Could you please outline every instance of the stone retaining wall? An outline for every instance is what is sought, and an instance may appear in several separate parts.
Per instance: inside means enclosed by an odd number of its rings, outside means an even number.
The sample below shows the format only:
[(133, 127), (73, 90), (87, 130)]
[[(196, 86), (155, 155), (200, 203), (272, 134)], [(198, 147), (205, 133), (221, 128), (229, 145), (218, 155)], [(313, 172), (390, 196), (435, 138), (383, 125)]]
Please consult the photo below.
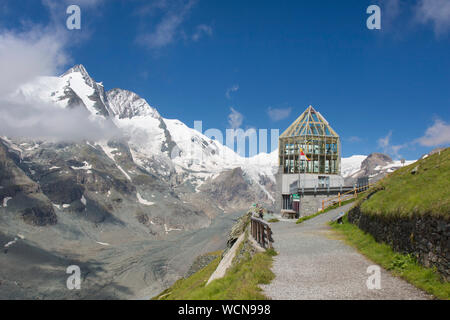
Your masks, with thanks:
[(348, 216), (349, 221), (357, 226), (361, 229), (373, 235), (377, 242), (384, 242), (390, 245), (396, 252), (407, 253), (415, 255), (420, 263), (427, 267), (436, 267), (440, 274), (448, 281), (450, 280), (450, 221), (442, 218), (436, 218), (431, 216), (408, 218), (390, 218), (368, 215), (361, 212), (359, 207), (355, 207), (349, 211)]

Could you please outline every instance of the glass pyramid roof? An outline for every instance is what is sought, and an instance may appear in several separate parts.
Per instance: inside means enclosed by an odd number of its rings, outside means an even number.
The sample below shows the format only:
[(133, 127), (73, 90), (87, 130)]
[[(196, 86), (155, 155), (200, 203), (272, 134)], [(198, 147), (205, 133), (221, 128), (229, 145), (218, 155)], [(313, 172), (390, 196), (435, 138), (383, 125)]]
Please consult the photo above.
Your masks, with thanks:
[(320, 136), (339, 137), (337, 133), (333, 130), (326, 119), (317, 111), (311, 106), (309, 106), (283, 133), (280, 138), (288, 137), (307, 136)]

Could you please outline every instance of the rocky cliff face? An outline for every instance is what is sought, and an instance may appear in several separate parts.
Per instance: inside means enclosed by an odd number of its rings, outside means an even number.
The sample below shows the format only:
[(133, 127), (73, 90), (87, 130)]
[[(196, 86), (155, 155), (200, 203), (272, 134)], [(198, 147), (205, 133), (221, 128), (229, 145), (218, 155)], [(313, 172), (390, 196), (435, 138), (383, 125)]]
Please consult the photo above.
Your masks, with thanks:
[(383, 167), (393, 162), (391, 158), (388, 155), (380, 153), (372, 153), (362, 162), (361, 169), (365, 175), (369, 175), (374, 173), (375, 168), (379, 167)]
[(57, 223), (57, 218), (53, 207), (49, 199), (42, 191), (40, 185), (29, 178), (19, 166), (20, 155), (8, 151), (7, 143), (0, 140), (0, 203), (2, 207), (11, 211), (22, 218), (24, 222), (38, 226), (53, 225)]

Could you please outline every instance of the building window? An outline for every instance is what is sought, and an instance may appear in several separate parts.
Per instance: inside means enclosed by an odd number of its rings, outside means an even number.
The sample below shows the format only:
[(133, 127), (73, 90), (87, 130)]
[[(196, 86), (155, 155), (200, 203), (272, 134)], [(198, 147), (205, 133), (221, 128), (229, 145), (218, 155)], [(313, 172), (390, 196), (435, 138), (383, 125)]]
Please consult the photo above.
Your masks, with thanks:
[(330, 177), (328, 176), (319, 176), (318, 179), (318, 187), (321, 188), (328, 188), (330, 184)]
[(283, 195), (282, 208), (282, 209), (287, 210), (292, 210), (292, 205), (291, 196), (289, 195)]

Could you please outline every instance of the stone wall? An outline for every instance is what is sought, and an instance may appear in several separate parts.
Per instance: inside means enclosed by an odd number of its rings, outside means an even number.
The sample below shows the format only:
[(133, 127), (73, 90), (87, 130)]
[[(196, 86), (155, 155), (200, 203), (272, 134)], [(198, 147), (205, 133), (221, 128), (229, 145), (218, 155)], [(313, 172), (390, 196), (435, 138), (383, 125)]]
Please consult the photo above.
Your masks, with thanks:
[(384, 242), (388, 244), (397, 252), (413, 254), (421, 264), (427, 267), (435, 267), (447, 282), (450, 280), (450, 220), (429, 216), (409, 218), (397, 218), (374, 216), (362, 213), (359, 207), (355, 207), (349, 211), (348, 216), (349, 221), (357, 226), (361, 229), (373, 235), (377, 242)]
[(322, 207), (322, 201), (330, 197), (330, 195), (303, 195), (300, 199), (300, 216), (308, 216), (317, 213)]

